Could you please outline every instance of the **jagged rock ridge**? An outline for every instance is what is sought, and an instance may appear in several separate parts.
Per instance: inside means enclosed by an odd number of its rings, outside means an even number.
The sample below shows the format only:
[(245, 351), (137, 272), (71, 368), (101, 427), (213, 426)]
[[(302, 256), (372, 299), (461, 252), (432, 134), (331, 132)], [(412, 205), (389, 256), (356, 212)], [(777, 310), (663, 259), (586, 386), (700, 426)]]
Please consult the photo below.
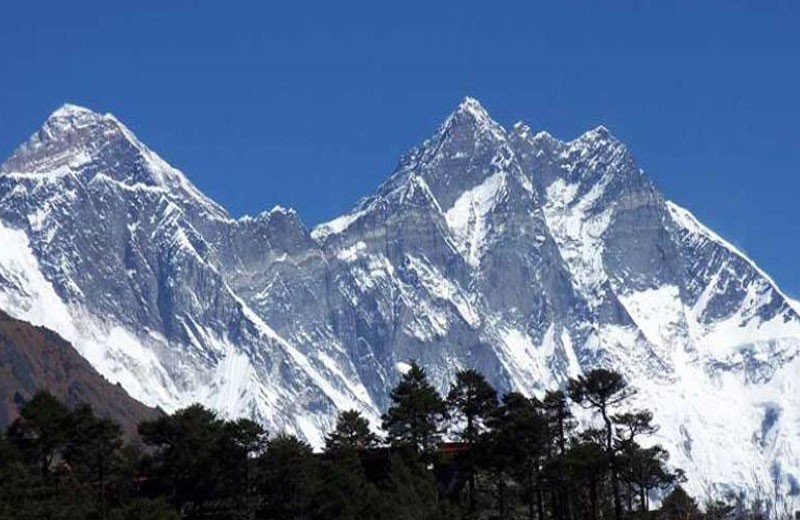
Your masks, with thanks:
[(99, 371), (143, 401), (169, 410), (198, 400), (227, 414), (252, 416), (272, 428), (292, 431), (319, 445), (337, 410), (355, 407), (374, 419), (385, 404), (399, 364), (416, 357), (443, 390), (460, 367), (476, 367), (500, 388), (537, 393), (595, 365), (608, 365), (623, 371), (639, 390), (638, 400), (655, 409), (661, 439), (673, 453), (674, 462), (688, 471), (692, 487), (751, 487), (753, 473), (766, 480), (776, 471), (789, 486), (800, 473), (797, 444), (800, 406), (792, 388), (799, 372), (800, 320), (797, 308), (755, 264), (677, 205), (667, 201), (637, 165), (632, 153), (603, 126), (567, 142), (519, 123), (509, 131), (494, 121), (476, 100), (467, 97), (431, 137), (405, 156), (387, 181), (345, 215), (308, 231), (294, 211), (278, 207), (255, 217), (234, 218), (148, 148), (115, 118), (70, 105), (61, 108), (0, 167), (0, 242), (14, 246), (0, 251), (0, 307), (64, 334)]

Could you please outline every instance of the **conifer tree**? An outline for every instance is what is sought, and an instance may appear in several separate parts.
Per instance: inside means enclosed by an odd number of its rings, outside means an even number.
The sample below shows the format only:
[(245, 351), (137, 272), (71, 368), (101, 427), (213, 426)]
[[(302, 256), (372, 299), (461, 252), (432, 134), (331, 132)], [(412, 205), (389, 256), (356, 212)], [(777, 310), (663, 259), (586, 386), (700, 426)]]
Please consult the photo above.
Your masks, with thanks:
[(569, 478), (577, 484), (575, 488), (581, 488), (585, 490), (585, 499), (583, 504), (582, 511), (573, 508), (576, 513), (583, 513), (579, 516), (596, 520), (600, 517), (601, 495), (603, 479), (610, 472), (606, 454), (602, 444), (597, 442), (595, 433), (604, 434), (601, 430), (585, 432), (580, 441), (576, 442), (574, 446), (570, 447), (565, 456), (568, 462), (565, 466), (570, 469)]
[(216, 472), (219, 481), (217, 488), (219, 496), (230, 500), (232, 512), (247, 518), (251, 518), (257, 508), (256, 480), (254, 468), (254, 460), (262, 454), (266, 448), (268, 435), (260, 425), (248, 419), (242, 418), (234, 421), (226, 421), (222, 426), (218, 442), (217, 457), (219, 468)]
[(628, 484), (637, 488), (640, 510), (646, 512), (649, 508), (649, 491), (656, 489), (665, 489), (677, 479), (676, 475), (667, 468), (668, 453), (658, 445), (648, 448), (642, 448), (638, 444), (632, 443), (626, 445), (618, 458), (619, 466), (622, 478)]
[(443, 520), (451, 518), (454, 512), (445, 501), (439, 495), (433, 475), (426, 468), (424, 463), (416, 454), (407, 452), (403, 454), (397, 453), (392, 454), (389, 461), (389, 472), (387, 480), (382, 489), (384, 506), (381, 517), (387, 520)]
[(340, 444), (330, 448), (326, 452), (326, 456), (321, 463), (321, 481), (315, 501), (315, 514), (317, 518), (329, 520), (338, 519), (356, 520), (379, 517), (378, 512), (381, 508), (381, 500), (377, 486), (368, 478), (361, 458), (366, 455), (363, 451), (358, 449), (352, 444)]
[(429, 454), (440, 442), (443, 422), (446, 417), (446, 405), (437, 391), (428, 381), (425, 371), (416, 362), (412, 362), (408, 371), (402, 376), (401, 380), (390, 394), (392, 405), (382, 417), (383, 427), (387, 434), (387, 439), (393, 446), (413, 448), (417, 452)]
[(326, 447), (326, 451), (337, 451), (347, 449), (359, 451), (373, 448), (378, 444), (379, 438), (370, 428), (369, 422), (357, 410), (347, 410), (339, 413), (335, 429), (325, 439)]
[(100, 419), (94, 416), (91, 408), (87, 405), (82, 405), (69, 413), (67, 424), (67, 440), (63, 453), (63, 458), (69, 465), (74, 475), (80, 480), (91, 484), (96, 489), (95, 498), (102, 519), (107, 516), (106, 490), (108, 482), (119, 458), (122, 445), (122, 431), (119, 425), (108, 419)]
[(614, 426), (611, 416), (611, 409), (619, 405), (631, 397), (634, 392), (628, 385), (623, 376), (616, 372), (600, 368), (591, 371), (585, 375), (581, 375), (569, 381), (569, 393), (572, 400), (585, 408), (593, 409), (601, 415), (605, 428), (605, 439), (604, 446), (610, 467), (615, 516), (616, 520), (622, 520), (623, 510), (621, 494), (616, 465), (616, 459), (614, 441)]
[(272, 520), (289, 520), (311, 518), (313, 511), (313, 498), (316, 494), (320, 483), (317, 463), (310, 446), (291, 435), (280, 435), (269, 441), (266, 452), (258, 459), (260, 481), (259, 490), (262, 496), (262, 502), (257, 517)]
[(561, 390), (550, 390), (545, 393), (542, 404), (548, 428), (550, 453), (543, 472), (550, 483), (551, 506), (555, 520), (562, 520), (571, 517), (568, 480), (569, 466), (569, 459), (565, 456), (576, 425), (566, 394)]
[(63, 449), (66, 443), (69, 417), (69, 410), (56, 398), (48, 392), (42, 391), (34, 395), (31, 400), (24, 404), (20, 411), (20, 417), (13, 422), (9, 428), (8, 433), (10, 439), (20, 450), (26, 460), (36, 468), (42, 478), (49, 476), (53, 462)]
[(165, 491), (178, 508), (185, 511), (189, 518), (202, 517), (205, 504), (214, 500), (218, 494), (220, 462), (218, 458), (219, 439), (224, 423), (211, 411), (199, 405), (194, 405), (176, 412), (172, 415), (141, 423), (139, 429), (142, 440), (153, 448), (154, 470), (165, 486)]
[(473, 517), (476, 510), (475, 446), (486, 429), (486, 424), (497, 408), (497, 392), (485, 379), (481, 374), (474, 370), (464, 370), (458, 372), (448, 394), (447, 401), (451, 417), (464, 420), (464, 426), (458, 435), (461, 440), (468, 445), (468, 451), (466, 457), (466, 467), (468, 474), (468, 490), (469, 512)]
[(701, 518), (701, 512), (695, 500), (679, 485), (674, 488), (672, 492), (664, 498), (660, 511), (658, 516), (660, 520), (696, 520)]
[(566, 394), (560, 390), (552, 390), (546, 392), (542, 401), (542, 405), (548, 422), (548, 428), (551, 433), (554, 446), (557, 454), (563, 454), (566, 450), (568, 440), (574, 429), (576, 424), (569, 406)]

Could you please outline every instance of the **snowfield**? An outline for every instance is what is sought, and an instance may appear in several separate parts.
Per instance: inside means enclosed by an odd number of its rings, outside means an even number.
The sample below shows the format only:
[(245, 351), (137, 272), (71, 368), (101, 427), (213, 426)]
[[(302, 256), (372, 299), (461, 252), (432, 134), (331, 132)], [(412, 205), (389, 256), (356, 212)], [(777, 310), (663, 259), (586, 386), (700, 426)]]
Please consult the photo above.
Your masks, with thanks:
[(198, 401), (228, 417), (249, 416), (273, 431), (293, 432), (318, 447), (341, 409), (356, 408), (377, 424), (390, 390), (412, 358), (418, 360), (443, 392), (459, 368), (477, 368), (498, 388), (539, 395), (596, 365), (621, 370), (637, 390), (636, 402), (653, 410), (660, 429), (655, 440), (670, 450), (672, 463), (687, 471), (689, 489), (699, 496), (754, 489), (777, 478), (788, 491), (800, 493), (800, 303), (787, 297), (755, 263), (675, 203), (666, 201), (626, 148), (603, 126), (567, 142), (519, 123), (507, 132), (474, 99), (466, 98), (431, 137), (405, 155), (387, 180), (350, 212), (309, 231), (295, 211), (279, 207), (252, 217), (234, 218), (141, 142), (116, 117), (68, 104), (58, 110), (0, 168), (0, 308), (15, 316), (60, 332), (100, 373), (141, 401), (170, 411)]

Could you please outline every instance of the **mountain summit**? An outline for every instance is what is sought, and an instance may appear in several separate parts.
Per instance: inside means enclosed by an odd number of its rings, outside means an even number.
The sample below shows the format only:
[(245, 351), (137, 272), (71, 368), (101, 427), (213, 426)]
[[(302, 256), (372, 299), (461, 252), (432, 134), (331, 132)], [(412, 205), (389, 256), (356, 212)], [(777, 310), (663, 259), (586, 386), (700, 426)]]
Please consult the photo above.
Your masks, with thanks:
[(65, 104), (0, 168), (0, 305), (16, 317), (49, 327), (68, 339), (97, 370), (145, 403), (171, 410), (198, 401), (231, 416), (249, 415), (274, 431), (288, 430), (319, 446), (339, 410), (356, 408), (376, 422), (403, 362), (416, 358), (443, 391), (460, 368), (477, 368), (499, 389), (539, 394), (594, 366), (613, 367), (626, 375), (661, 427), (657, 439), (673, 453), (673, 463), (687, 471), (692, 491), (752, 489), (754, 474), (765, 483), (776, 475), (789, 487), (800, 478), (800, 399), (792, 389), (800, 371), (800, 318), (796, 305), (748, 258), (663, 195), (640, 168), (631, 152), (602, 126), (568, 142), (519, 124), (508, 132), (473, 98), (465, 98), (431, 137), (405, 155), (385, 182), (347, 213), (310, 231), (295, 212), (281, 208), (236, 220), (147, 147), (115, 118)]

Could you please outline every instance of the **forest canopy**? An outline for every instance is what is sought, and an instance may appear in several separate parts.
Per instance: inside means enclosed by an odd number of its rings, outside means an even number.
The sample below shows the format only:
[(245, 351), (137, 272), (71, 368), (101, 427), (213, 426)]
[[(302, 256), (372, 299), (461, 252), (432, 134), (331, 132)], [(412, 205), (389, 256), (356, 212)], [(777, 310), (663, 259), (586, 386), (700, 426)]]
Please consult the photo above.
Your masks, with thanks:
[[(118, 424), (96, 416), (87, 405), (70, 410), (47, 392), (40, 392), (21, 407), (20, 416), (0, 437), (0, 518), (5, 519), (353, 519), (471, 519), (590, 520), (647, 517), (681, 520), (737, 517), (744, 510), (718, 502), (706, 504), (706, 514), (682, 488), (682, 472), (670, 469), (667, 450), (645, 440), (657, 430), (651, 411), (630, 409), (632, 390), (620, 374), (599, 368), (569, 381), (564, 390), (554, 389), (537, 398), (511, 392), (499, 395), (478, 371), (461, 370), (445, 396), (430, 383), (423, 368), (412, 362), (391, 393), (391, 404), (382, 417), (381, 431), (376, 431), (357, 410), (342, 411), (319, 453), (295, 436), (269, 432), (249, 419), (226, 420), (198, 404), (140, 424), (136, 442), (126, 441)], [(572, 408), (585, 407), (598, 419), (594, 425), (580, 430)], [(653, 498), (663, 499), (660, 511), (650, 511)]]

